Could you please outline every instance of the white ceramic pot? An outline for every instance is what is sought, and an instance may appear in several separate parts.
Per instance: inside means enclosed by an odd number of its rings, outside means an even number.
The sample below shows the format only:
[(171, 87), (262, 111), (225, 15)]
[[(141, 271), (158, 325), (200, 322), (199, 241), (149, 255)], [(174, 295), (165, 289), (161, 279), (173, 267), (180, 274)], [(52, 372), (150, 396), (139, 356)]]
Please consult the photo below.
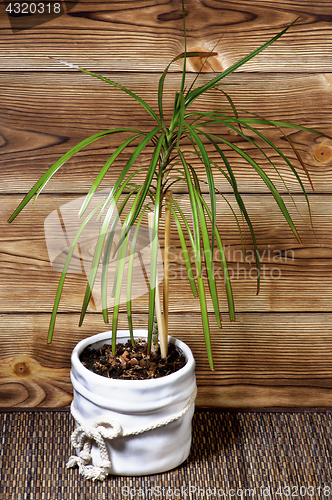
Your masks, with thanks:
[[(188, 457), (191, 444), (191, 423), (194, 410), (194, 401), (196, 393), (196, 384), (194, 371), (195, 365), (193, 355), (187, 345), (173, 337), (169, 337), (169, 342), (174, 344), (182, 350), (187, 360), (186, 365), (175, 373), (157, 379), (141, 380), (124, 380), (110, 379), (93, 373), (84, 367), (78, 358), (86, 346), (93, 344), (94, 349), (100, 347), (105, 343), (110, 343), (111, 332), (105, 332), (83, 340), (77, 345), (72, 354), (72, 363), (71, 378), (74, 390), (74, 397), (72, 405), (72, 413), (76, 421), (76, 427), (72, 439), (78, 455), (69, 459), (68, 466), (79, 465), (81, 473), (90, 478), (103, 480), (107, 474), (126, 475), (145, 475), (163, 472), (178, 466)], [(117, 341), (126, 342), (129, 338), (129, 331), (117, 331)], [(135, 338), (147, 337), (147, 330), (136, 330), (134, 334)]]

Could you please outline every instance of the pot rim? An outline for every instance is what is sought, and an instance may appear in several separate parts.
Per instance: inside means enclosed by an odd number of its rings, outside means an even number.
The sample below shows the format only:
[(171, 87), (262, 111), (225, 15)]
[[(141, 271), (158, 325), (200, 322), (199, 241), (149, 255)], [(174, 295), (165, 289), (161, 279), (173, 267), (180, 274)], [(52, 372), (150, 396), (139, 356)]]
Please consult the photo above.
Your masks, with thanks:
[[(92, 382), (94, 380), (100, 385), (110, 386), (110, 383), (123, 385), (124, 387), (134, 383), (137, 388), (152, 383), (157, 386), (165, 384), (167, 381), (171, 382), (171, 380), (180, 376), (184, 376), (194, 368), (195, 362), (191, 349), (182, 341), (172, 336), (168, 336), (168, 342), (174, 344), (181, 349), (187, 360), (186, 364), (181, 368), (175, 372), (165, 376), (157, 378), (140, 380), (134, 380), (112, 379), (95, 373), (87, 369), (81, 362), (79, 357), (84, 348), (111, 338), (112, 331), (108, 330), (81, 340), (75, 347), (71, 355), (72, 366), (81, 373), (81, 375), (87, 374)], [(147, 337), (147, 329), (136, 329), (138, 330), (133, 330), (134, 338)], [(130, 338), (130, 334), (129, 330), (117, 330), (117, 339)]]

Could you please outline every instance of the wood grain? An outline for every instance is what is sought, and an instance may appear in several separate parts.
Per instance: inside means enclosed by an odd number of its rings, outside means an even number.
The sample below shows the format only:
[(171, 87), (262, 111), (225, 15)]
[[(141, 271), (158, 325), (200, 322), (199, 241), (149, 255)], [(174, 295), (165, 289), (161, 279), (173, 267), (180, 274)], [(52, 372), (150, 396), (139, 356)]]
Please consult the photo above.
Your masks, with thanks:
[[(2, 68), (8, 71), (26, 70), (28, 65), (30, 71), (48, 71), (57, 67), (47, 59), (50, 54), (60, 59), (83, 65), (89, 69), (108, 70), (110, 66), (116, 71), (161, 71), (171, 59), (183, 51), (183, 29), (180, 3), (161, 0), (154, 2), (143, 0), (135, 2), (90, 2), (81, 0), (69, 13), (34, 28), (13, 33), (2, 2), (0, 14), (0, 28), (3, 34), (0, 40)], [(273, 47), (266, 50), (255, 60), (246, 65), (245, 71), (270, 71), (293, 72), (296, 57), (296, 71), (330, 72), (331, 45), (330, 4), (328, 0), (313, 3), (308, 1), (292, 2), (279, 2), (254, 0), (249, 3), (245, 1), (218, 2), (214, 0), (202, 1), (188, 0), (186, 4), (186, 22), (189, 48), (196, 47), (210, 50), (215, 47), (218, 52), (218, 67), (227, 67), (271, 38), (285, 27), (298, 18), (296, 25)], [(22, 28), (27, 27), (24, 17), (21, 22)], [(180, 69), (179, 63), (175, 69)]]
[[(195, 357), (198, 388), (197, 406), (250, 409), (268, 407), (318, 407), (331, 406), (332, 388), (330, 377), (332, 354), (326, 347), (332, 334), (331, 328), (332, 320), (331, 314), (274, 314), (242, 313), (236, 323), (230, 323), (225, 316), (222, 330), (211, 324), (215, 371), (210, 371), (202, 344), (201, 321), (199, 315), (182, 313), (180, 321), (178, 314), (170, 314), (170, 334), (178, 337), (189, 345)], [(69, 378), (71, 350), (80, 339), (98, 332), (107, 330), (94, 315), (89, 315), (87, 323), (79, 330), (76, 319), (72, 314), (60, 314), (58, 319), (59, 329), (51, 345), (46, 345), (46, 334), (49, 316), (40, 314), (5, 315), (0, 315), (1, 347), (0, 388), (1, 406), (8, 407), (59, 407), (68, 405), (71, 399), (72, 390)], [(147, 322), (146, 313), (134, 316), (134, 327), (143, 329)], [(120, 328), (126, 329), (127, 325), (124, 315), (120, 315)]]
[[(304, 311), (312, 309), (312, 290), (315, 289), (320, 298), (314, 308), (321, 311), (328, 310), (332, 292), (331, 257), (332, 234), (330, 229), (332, 220), (331, 197), (311, 197), (311, 206), (318, 243), (313, 232), (307, 225), (309, 219), (305, 200), (297, 199), (297, 209), (288, 202), (289, 210), (304, 242), (300, 245), (283, 220), (273, 198), (267, 196), (257, 197), (246, 195), (244, 199), (256, 231), (262, 263), (262, 285), (260, 294), (256, 297), (255, 280), (256, 274), (252, 247), (248, 230), (246, 237), (247, 244), (246, 253), (247, 265), (243, 264), (240, 239), (235, 219), (228, 216), (224, 223), (225, 205), (221, 200), (217, 205), (218, 221), (226, 255), (229, 261), (237, 310), (242, 311)], [(1, 312), (33, 311), (38, 303), (42, 311), (51, 311), (60, 274), (50, 266), (44, 232), (44, 220), (50, 212), (72, 198), (42, 195), (34, 207), (29, 207), (26, 214), (8, 226), (4, 220), (0, 226), (0, 250), (2, 258), (0, 264), (0, 286), (7, 299), (0, 304)], [(195, 312), (199, 310), (199, 303), (190, 299), (191, 294), (175, 227), (171, 227), (172, 244), (170, 262), (171, 310), (176, 311), (186, 310)], [(82, 272), (68, 275), (62, 298), (61, 311), (79, 311), (87, 279)], [(220, 257), (215, 253), (215, 272), (217, 278), (222, 312), (226, 309), (220, 262)], [(189, 218), (188, 196), (181, 195), (176, 199)], [(134, 300), (135, 307), (140, 311), (147, 305), (147, 294)], [(6, 209), (8, 217), (20, 199), (13, 195)], [(269, 214), (269, 219), (261, 218), (264, 213)], [(293, 299), (290, 305), (289, 296)]]
[[(46, 345), (48, 325), (60, 272), (51, 267), (44, 234), (44, 221), (49, 214), (87, 193), (97, 173), (113, 150), (123, 139), (123, 135), (91, 145), (62, 167), (33, 206), (29, 205), (21, 216), (10, 226), (5, 222), (21, 199), (38, 179), (63, 153), (86, 137), (102, 130), (118, 126), (149, 129), (153, 123), (151, 117), (124, 93), (56, 62), (50, 56), (99, 72), (136, 92), (157, 110), (157, 82), (166, 65), (184, 49), (181, 2), (177, 0), (125, 0), (116, 2), (80, 0), (70, 12), (29, 29), (13, 32), (2, 1), (0, 5), (0, 298), (0, 407), (67, 407), (73, 397), (69, 376), (71, 350), (80, 339), (109, 328), (91, 305), (82, 327), (78, 327), (79, 314), (86, 283), (86, 274), (70, 274), (66, 281), (52, 345)], [(218, 223), (229, 263), (236, 308), (236, 323), (229, 323), (222, 279), (218, 279), (219, 304), (223, 319), (223, 330), (218, 329), (210, 300), (208, 306), (216, 371), (210, 372), (206, 358), (198, 301), (193, 299), (188, 285), (175, 227), (171, 227), (170, 311), (169, 331), (189, 344), (195, 356), (198, 387), (198, 406), (247, 409), (260, 408), (332, 407), (331, 365), (332, 233), (332, 139), (302, 132), (287, 132), (303, 159), (314, 184), (314, 193), (283, 134), (276, 129), (267, 132), (268, 136), (292, 160), (308, 191), (317, 238), (310, 229), (307, 207), (298, 185), (283, 163), (271, 154), (298, 207), (293, 206), (286, 188), (267, 160), (237, 133), (217, 130), (258, 161), (282, 193), (302, 239), (302, 246), (292, 235), (264, 183), (232, 150), (226, 151), (256, 231), (263, 271), (260, 294), (256, 297), (255, 266), (253, 262), (244, 265), (236, 223), (224, 201), (218, 199)], [(202, 84), (272, 37), (288, 24), (299, 18), (286, 35), (226, 80), (229, 86), (224, 88), (237, 106), (270, 119), (286, 120), (320, 130), (331, 137), (332, 93), (331, 58), (332, 54), (331, 1), (287, 0), (186, 0), (188, 50), (214, 50), (219, 53), (210, 60), (199, 80)], [(166, 118), (172, 112), (174, 95), (179, 86), (181, 61), (174, 63), (166, 80), (164, 104)], [(146, 328), (148, 296), (144, 294), (133, 301), (133, 319), (135, 328)], [(225, 105), (220, 92), (213, 92), (194, 102), (192, 110), (213, 110)], [(129, 148), (109, 172), (101, 188), (112, 185), (134, 148)], [(181, 182), (173, 187), (174, 196), (189, 217), (185, 185)], [(216, 174), (216, 185), (234, 207), (234, 199), (225, 177)], [(187, 86), (193, 80), (202, 63), (200, 57), (188, 61)], [(245, 230), (246, 258), (252, 261), (252, 246), (249, 233)], [(152, 151), (147, 147), (135, 168), (146, 166)], [(201, 178), (205, 178), (204, 169), (194, 157), (192, 164)], [(127, 328), (125, 311), (120, 309), (120, 328)], [(215, 254), (215, 271), (220, 278), (220, 258)], [(93, 243), (89, 240), (84, 251), (91, 255)], [(206, 146), (214, 162), (217, 158), (211, 147)], [(209, 190), (202, 184), (205, 197)], [(21, 18), (23, 28), (27, 19)]]
[[(2, 87), (2, 99), (0, 103), (0, 157), (1, 193), (25, 193), (50, 166), (63, 154), (86, 137), (103, 130), (121, 126), (146, 130), (153, 125), (153, 121), (142, 107), (121, 91), (110, 87), (105, 83), (75, 72), (71, 74), (33, 74), (17, 73), (14, 80), (10, 75), (0, 74), (0, 83)], [(227, 91), (238, 108), (263, 115), (267, 119), (279, 119), (318, 129), (328, 135), (332, 135), (330, 117), (332, 112), (331, 75), (263, 75), (258, 76), (240, 75), (232, 77)], [(72, 192), (86, 193), (98, 172), (115, 147), (127, 136), (121, 134), (94, 143), (72, 158), (52, 179), (45, 188), (45, 192), (54, 193)], [(330, 188), (332, 160), (332, 140), (313, 134), (284, 129), (291, 139), (303, 159), (314, 184), (315, 192), (329, 192)], [(226, 147), (225, 151), (234, 169), (241, 192), (266, 192), (267, 188), (262, 180), (237, 154)], [(140, 75), (133, 81), (130, 75), (108, 75), (121, 84), (127, 85), (157, 110), (157, 76)], [(285, 192), (284, 185), (265, 157), (233, 131), (224, 131), (226, 139), (244, 148), (270, 175), (277, 188)], [(267, 130), (263, 126), (262, 131), (292, 160), (308, 190), (312, 189), (289, 144), (278, 130)], [(300, 187), (284, 162), (259, 140), (259, 144), (277, 165), (291, 192), (300, 192)], [(199, 99), (191, 109), (211, 111), (227, 104), (219, 93), (209, 93), (203, 101)], [(119, 158), (107, 175), (102, 186), (113, 185), (123, 165), (133, 151), (133, 147), (129, 147)], [(173, 106), (173, 97), (179, 84), (179, 78), (172, 74), (167, 83), (164, 104), (167, 117)], [(226, 193), (230, 191), (230, 186), (221, 173), (216, 175), (216, 187)], [(152, 149), (147, 147), (135, 164), (137, 168), (148, 164)], [(205, 178), (204, 167), (193, 157), (193, 162), (201, 178)], [(175, 192), (184, 192), (184, 182), (174, 186)], [(213, 161), (219, 160), (211, 146), (207, 146)], [(202, 76), (202, 84), (208, 77)], [(145, 173), (138, 178), (143, 181)], [(249, 131), (249, 136), (254, 138), (253, 133)]]

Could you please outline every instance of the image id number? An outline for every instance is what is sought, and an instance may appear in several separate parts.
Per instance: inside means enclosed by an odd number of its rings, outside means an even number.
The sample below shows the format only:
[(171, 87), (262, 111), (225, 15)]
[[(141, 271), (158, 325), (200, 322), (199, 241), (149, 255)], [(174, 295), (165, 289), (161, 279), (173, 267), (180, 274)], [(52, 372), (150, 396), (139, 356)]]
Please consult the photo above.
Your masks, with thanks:
[(10, 14), (61, 14), (61, 5), (59, 2), (55, 3), (50, 3), (52, 2), (47, 3), (39, 2), (38, 3), (32, 2), (14, 2), (16, 3), (11, 3), (6, 7), (6, 11)]
[(315, 494), (319, 497), (326, 498), (330, 497), (332, 493), (331, 486), (320, 486), (316, 487), (312, 486), (286, 486), (282, 487), (280, 486), (275, 492), (276, 498), (280, 498), (284, 497), (289, 498), (313, 497)]

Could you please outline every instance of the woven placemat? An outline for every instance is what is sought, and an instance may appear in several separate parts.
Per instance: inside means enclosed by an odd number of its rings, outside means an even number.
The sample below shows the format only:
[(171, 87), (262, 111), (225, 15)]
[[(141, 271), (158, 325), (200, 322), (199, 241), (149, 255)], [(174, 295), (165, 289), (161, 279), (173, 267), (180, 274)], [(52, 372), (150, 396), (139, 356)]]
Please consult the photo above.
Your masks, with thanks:
[(121, 477), (111, 476), (103, 483), (86, 480), (78, 474), (78, 469), (66, 469), (66, 461), (73, 451), (70, 442), (70, 436), (74, 426), (70, 413), (66, 411), (21, 412), (12, 411), (0, 413), (1, 431), (1, 450), (0, 455), (1, 477), (0, 500), (54, 500), (185, 499), (276, 498), (280, 500), (308, 498), (327, 499), (332, 498), (332, 443), (332, 414), (328, 413), (261, 413), (196, 411), (193, 422), (193, 446), (188, 460), (178, 468), (166, 473), (142, 477)]

